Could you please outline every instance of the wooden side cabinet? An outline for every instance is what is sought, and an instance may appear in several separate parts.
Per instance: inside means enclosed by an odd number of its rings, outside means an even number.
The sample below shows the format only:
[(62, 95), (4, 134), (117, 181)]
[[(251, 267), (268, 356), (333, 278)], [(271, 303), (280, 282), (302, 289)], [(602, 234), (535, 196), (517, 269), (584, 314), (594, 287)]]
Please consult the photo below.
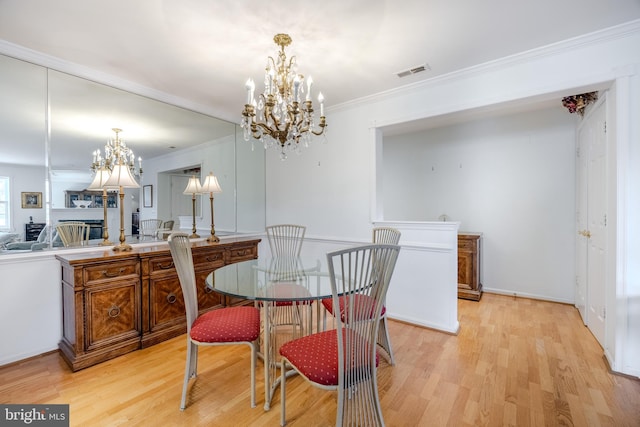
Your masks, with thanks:
[(480, 271), (481, 265), (481, 257), (482, 233), (460, 233), (458, 236), (458, 298), (468, 299), (478, 301), (480, 300), (482, 293), (482, 287)]
[[(107, 249), (100, 252), (57, 255), (62, 267), (63, 336), (59, 346), (62, 355), (73, 371), (85, 368), (135, 350), (156, 344), (186, 332), (186, 320), (185, 307), (180, 284), (168, 246), (164, 245), (137, 248), (130, 252), (113, 252)], [(224, 265), (257, 258), (260, 239), (238, 239), (216, 244), (201, 241), (191, 244), (197, 285), (200, 313), (223, 307), (226, 302), (223, 297), (206, 287), (205, 280), (212, 271)]]
[(127, 256), (109, 257), (92, 257), (81, 259), (60, 259), (62, 268), (63, 328), (63, 336), (59, 346), (63, 357), (74, 371), (84, 368), (140, 348), (141, 318), (141, 309), (140, 266), (137, 254), (131, 254)]

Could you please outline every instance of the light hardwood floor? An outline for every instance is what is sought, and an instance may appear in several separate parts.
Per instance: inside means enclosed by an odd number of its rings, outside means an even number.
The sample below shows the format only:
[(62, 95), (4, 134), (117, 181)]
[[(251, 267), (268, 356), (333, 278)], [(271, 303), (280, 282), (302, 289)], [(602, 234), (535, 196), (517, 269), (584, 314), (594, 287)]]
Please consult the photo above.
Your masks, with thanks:
[[(456, 336), (391, 321), (389, 327), (397, 363), (393, 368), (382, 361), (378, 371), (380, 395), (386, 426), (640, 426), (640, 380), (608, 373), (601, 349), (572, 306), (490, 294), (485, 294), (480, 302), (459, 300), (460, 333)], [(76, 426), (205, 426), (279, 426), (279, 392), (270, 411), (263, 411), (262, 364), (258, 366), (258, 407), (249, 408), (249, 352), (245, 346), (204, 348), (200, 350), (199, 377), (192, 385), (188, 408), (183, 412), (179, 411), (186, 345), (183, 335), (147, 349), (141, 350), (75, 373), (70, 371), (56, 352), (0, 368), (0, 403), (70, 403), (71, 425)], [(329, 426), (335, 423), (335, 394), (311, 387), (297, 376), (287, 381), (287, 417), (289, 426)]]

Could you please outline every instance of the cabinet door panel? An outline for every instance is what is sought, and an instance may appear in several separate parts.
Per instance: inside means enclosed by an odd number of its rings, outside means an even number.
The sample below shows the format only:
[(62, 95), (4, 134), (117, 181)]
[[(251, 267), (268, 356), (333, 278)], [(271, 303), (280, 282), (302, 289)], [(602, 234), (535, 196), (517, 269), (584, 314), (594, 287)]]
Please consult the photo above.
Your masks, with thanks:
[(458, 256), (458, 287), (469, 289), (473, 288), (472, 287), (473, 269), (473, 253), (468, 251), (463, 251), (459, 249)]
[(196, 271), (196, 284), (198, 299), (198, 307), (200, 312), (216, 307), (222, 307), (222, 300), (221, 295), (213, 291), (206, 286), (206, 279), (212, 270), (206, 269), (207, 270)]
[(140, 324), (139, 313), (139, 282), (135, 281), (122, 285), (88, 290), (86, 296), (87, 312), (87, 349), (116, 342), (117, 341), (139, 335)]
[(166, 278), (149, 280), (150, 292), (149, 296), (150, 302), (150, 327), (152, 331), (161, 325), (173, 324), (185, 321), (186, 315), (186, 311), (183, 297), (179, 282), (176, 276), (166, 277)]

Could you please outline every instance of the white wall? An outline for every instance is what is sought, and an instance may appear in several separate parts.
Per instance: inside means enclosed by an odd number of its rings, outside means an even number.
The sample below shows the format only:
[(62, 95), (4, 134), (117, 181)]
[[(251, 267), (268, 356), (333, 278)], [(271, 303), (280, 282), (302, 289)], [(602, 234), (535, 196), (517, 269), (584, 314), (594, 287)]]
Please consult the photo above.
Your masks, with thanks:
[[(202, 181), (205, 176), (211, 172), (216, 176), (223, 191), (214, 195), (215, 224), (216, 232), (229, 231), (235, 231), (235, 197), (236, 180), (235, 171), (235, 164), (228, 159), (235, 159), (235, 134), (234, 135), (186, 149), (145, 161), (145, 172), (142, 185), (153, 185), (153, 207), (149, 208), (140, 207), (141, 219), (150, 219), (154, 218), (169, 219), (165, 213), (170, 209), (167, 198), (167, 190), (168, 181), (159, 186), (158, 173), (196, 166), (201, 166), (201, 174), (198, 178)], [(196, 226), (200, 235), (208, 235), (211, 227), (211, 216), (208, 196), (196, 196), (196, 202), (199, 206), (196, 217)], [(175, 228), (179, 227), (179, 218), (173, 218), (176, 222)], [(185, 202), (190, 203), (188, 197), (185, 195)], [(189, 219), (189, 230), (193, 220)]]
[[(629, 255), (640, 254), (640, 230), (637, 219), (640, 215), (640, 179), (636, 179), (640, 168), (639, 130), (640, 94), (636, 64), (640, 63), (640, 20), (616, 28), (535, 50), (394, 91), (342, 105), (327, 108), (328, 145), (317, 144), (282, 162), (274, 149), (267, 157), (267, 223), (300, 222), (308, 225), (307, 234), (311, 237), (339, 237), (343, 239), (368, 239), (373, 220), (383, 219), (377, 217), (376, 168), (377, 128), (423, 118), (516, 101), (523, 98), (554, 97), (559, 100), (564, 95), (581, 93), (595, 86), (604, 87), (623, 81), (616, 89), (628, 95), (617, 98), (618, 132), (615, 142), (625, 155), (618, 163), (620, 176), (618, 190), (618, 257), (610, 268), (617, 272), (616, 283), (607, 283), (608, 287), (616, 287), (610, 321), (616, 323), (614, 330), (607, 338), (611, 353), (608, 360), (614, 370), (640, 376), (640, 313), (629, 306), (631, 295), (640, 296), (640, 263)], [(450, 304), (448, 295), (435, 293), (430, 298)], [(331, 93), (326, 93), (326, 104), (330, 105)], [(507, 221), (512, 219), (506, 214), (502, 217)], [(412, 296), (404, 295), (408, 304)]]
[(52, 253), (0, 256), (0, 277), (11, 278), (0, 283), (0, 336), (2, 340), (0, 347), (0, 366), (9, 363), (56, 349), (62, 335), (62, 301), (60, 265)]
[(575, 273), (575, 128), (578, 118), (568, 113), (559, 103), (556, 108), (539, 110), (470, 121), (420, 132), (386, 137), (383, 144), (383, 207), (385, 220), (422, 221), (436, 221), (442, 215), (447, 215), (450, 221), (461, 221), (460, 231), (483, 232), (481, 267), (483, 290), (574, 303)]
[[(29, 222), (29, 216), (33, 217), (33, 222), (40, 223), (46, 222), (45, 211), (45, 189), (46, 169), (43, 167), (3, 164), (0, 163), (0, 175), (9, 177), (11, 188), (11, 231), (18, 233), (24, 238), (24, 225)], [(21, 204), (21, 192), (42, 192), (42, 208), (28, 209), (22, 209)]]

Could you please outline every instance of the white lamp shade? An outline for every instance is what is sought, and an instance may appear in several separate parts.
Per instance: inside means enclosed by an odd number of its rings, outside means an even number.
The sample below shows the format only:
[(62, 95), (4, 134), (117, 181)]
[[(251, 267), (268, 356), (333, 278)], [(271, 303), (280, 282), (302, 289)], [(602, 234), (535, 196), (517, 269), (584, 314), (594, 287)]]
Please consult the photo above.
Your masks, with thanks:
[(87, 189), (90, 190), (98, 190), (109, 189), (105, 185), (109, 178), (111, 173), (107, 168), (101, 166), (96, 172), (93, 180)]
[(202, 193), (218, 193), (223, 192), (221, 188), (216, 177), (211, 173), (205, 177), (205, 180), (201, 187)]
[(188, 184), (186, 188), (183, 193), (188, 195), (193, 194), (199, 194), (202, 192), (200, 182), (195, 176), (192, 176), (189, 180)]
[(132, 175), (128, 165), (120, 164), (116, 164), (109, 178), (105, 184), (105, 187), (110, 187), (114, 188), (118, 187), (129, 188), (139, 188), (139, 184), (137, 183)]

